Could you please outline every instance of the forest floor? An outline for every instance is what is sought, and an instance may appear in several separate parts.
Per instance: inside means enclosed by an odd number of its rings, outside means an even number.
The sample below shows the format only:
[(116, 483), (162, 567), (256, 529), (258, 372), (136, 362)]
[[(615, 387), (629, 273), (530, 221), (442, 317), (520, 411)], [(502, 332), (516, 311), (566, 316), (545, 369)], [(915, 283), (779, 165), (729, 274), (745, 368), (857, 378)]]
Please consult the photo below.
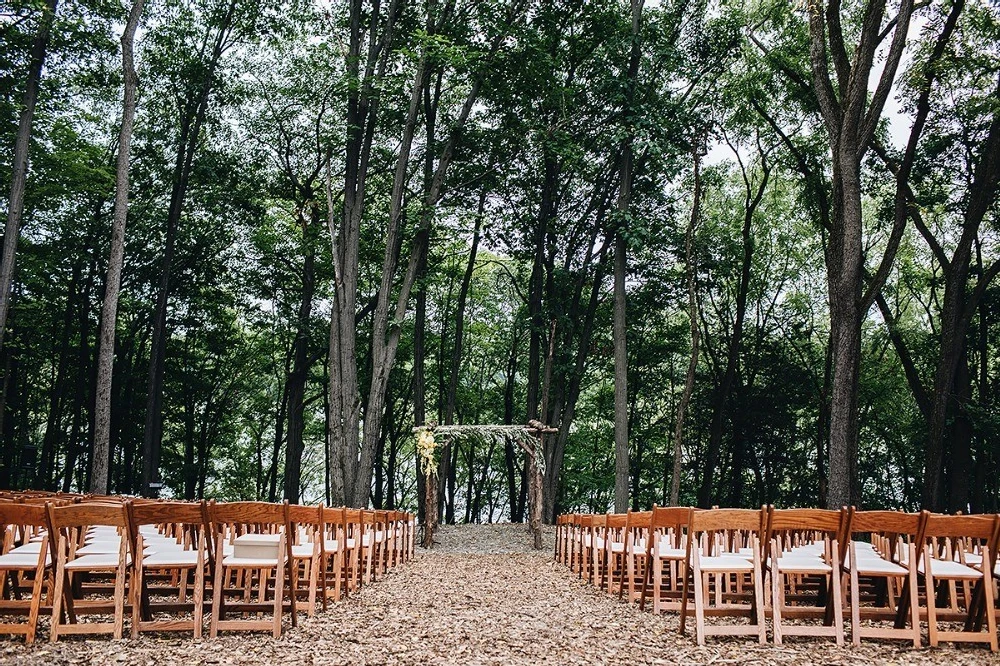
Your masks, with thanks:
[(147, 636), (137, 640), (69, 640), (26, 647), (14, 640), (0, 646), (0, 664), (191, 666), (206, 664), (306, 666), (333, 664), (787, 664), (899, 664), (1000, 665), (1000, 657), (980, 647), (911, 650), (896, 645), (867, 643), (861, 648), (839, 648), (821, 639), (806, 639), (780, 647), (736, 639), (710, 639), (709, 646), (697, 648), (693, 636), (678, 636), (676, 614), (655, 616), (594, 589), (552, 561), (552, 531), (546, 533), (547, 550), (537, 553), (529, 550), (529, 538), (522, 525), (442, 527), (437, 546), (429, 552), (418, 549), (417, 557), (350, 598), (286, 631), (279, 640), (260, 634), (227, 635), (214, 640)]

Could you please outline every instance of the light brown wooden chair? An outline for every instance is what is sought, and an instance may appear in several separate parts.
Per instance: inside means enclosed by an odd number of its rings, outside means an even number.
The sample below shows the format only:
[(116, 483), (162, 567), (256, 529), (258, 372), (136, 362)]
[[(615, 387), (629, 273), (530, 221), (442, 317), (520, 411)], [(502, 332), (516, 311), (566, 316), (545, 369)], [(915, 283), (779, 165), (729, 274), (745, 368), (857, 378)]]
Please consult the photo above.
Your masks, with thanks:
[(320, 567), (323, 551), (322, 506), (289, 505), (288, 516), (290, 523), (292, 569), (295, 573), (297, 593), (306, 595), (306, 614), (310, 617), (315, 615), (317, 596), (319, 592)]
[[(1000, 518), (995, 515), (964, 515), (952, 516), (923, 512), (923, 554), (918, 565), (918, 571), (923, 574), (926, 592), (928, 633), (930, 646), (935, 647), (941, 642), (987, 643), (993, 653), (998, 650), (997, 628), (995, 613), (986, 613), (986, 633), (975, 629), (976, 617), (981, 607), (975, 603), (969, 589), (973, 585), (980, 586), (985, 599), (994, 599), (993, 576), (984, 574), (992, 570), (1000, 531), (997, 522)], [(964, 552), (951, 549), (952, 540), (959, 540), (966, 544), (974, 542), (981, 547), (982, 561), (978, 568), (964, 562)], [(944, 611), (937, 607), (937, 587), (939, 583), (949, 584), (952, 608)], [(965, 583), (964, 610), (955, 612), (957, 588), (950, 583)], [(962, 630), (941, 630), (938, 622), (943, 620), (964, 622), (965, 626)]]
[[(292, 625), (297, 626), (295, 590), (296, 579), (292, 567), (292, 556), (287, 504), (272, 504), (261, 502), (239, 502), (220, 504), (211, 502), (208, 511), (215, 537), (215, 568), (213, 576), (213, 596), (210, 635), (215, 638), (220, 631), (251, 631), (270, 630), (276, 638), (281, 634), (283, 613), (290, 612)], [(226, 619), (229, 613), (257, 614), (270, 612), (271, 619)], [(243, 598), (237, 603), (230, 602), (227, 597), (235, 593)], [(287, 580), (288, 604), (284, 602)]]
[(341, 599), (350, 582), (345, 575), (344, 557), (347, 551), (346, 544), (346, 510), (342, 508), (333, 508), (324, 506), (321, 511), (322, 529), (322, 538), (320, 542), (320, 581), (322, 608), (326, 611), (330, 598), (336, 601)]
[(639, 601), (642, 597), (642, 590), (646, 575), (647, 557), (647, 540), (652, 511), (634, 511), (630, 510), (626, 515), (625, 541), (624, 552), (625, 561), (623, 578), (619, 590), (619, 599), (627, 593), (629, 602)]
[(652, 597), (654, 614), (658, 614), (666, 610), (680, 610), (684, 582), (688, 576), (687, 565), (687, 528), (692, 509), (688, 507), (659, 507), (654, 504), (650, 517), (646, 547), (646, 566), (639, 609), (644, 609), (647, 598)]
[[(844, 642), (841, 582), (841, 560), (838, 540), (844, 531), (847, 511), (812, 509), (775, 509), (771, 506), (767, 518), (767, 532), (768, 556), (765, 561), (771, 580), (771, 604), (774, 644), (781, 645), (785, 636), (801, 636), (832, 637), (839, 646)], [(787, 625), (782, 621), (786, 617), (823, 619), (823, 625)], [(827, 611), (827, 601), (832, 604), (832, 619)]]
[(624, 580), (626, 564), (625, 554), (627, 514), (607, 514), (602, 552), (599, 566), (600, 580), (600, 587), (610, 594), (616, 593), (620, 590), (616, 585), (616, 581), (620, 582)]
[[(921, 646), (917, 569), (917, 544), (921, 543), (922, 518), (920, 514), (911, 514), (894, 511), (856, 511), (852, 506), (848, 513), (846, 535), (847, 551), (843, 559), (843, 577), (847, 579), (851, 613), (852, 645), (860, 646), (862, 638), (898, 639), (911, 641), (914, 647)], [(908, 599), (910, 627), (884, 626), (885, 621), (895, 622), (901, 607), (897, 600)], [(871, 583), (870, 605), (863, 606), (862, 581)], [(861, 623), (863, 619), (872, 622), (883, 621), (882, 626)], [(855, 535), (864, 536), (867, 540), (854, 540)]]
[[(26, 622), (8, 622), (0, 624), (0, 634), (24, 635), (26, 644), (33, 643), (36, 635), (38, 619), (41, 609), (52, 602), (50, 597), (46, 602), (44, 595), (51, 597), (51, 554), (49, 544), (49, 521), (45, 506), (5, 501), (0, 503), (0, 531), (4, 536), (3, 553), (0, 557), (0, 615), (27, 615)], [(30, 598), (20, 598), (24, 592), (30, 590)]]
[[(706, 636), (723, 636), (756, 635), (761, 644), (766, 643), (766, 630), (764, 610), (764, 587), (760, 544), (761, 528), (761, 513), (755, 510), (737, 509), (691, 510), (688, 519), (687, 555), (695, 604), (696, 639), (699, 645), (704, 645)], [(707, 625), (705, 619), (707, 615), (749, 618), (749, 624), (727, 625)], [(684, 634), (689, 600), (689, 585), (685, 584), (682, 590), (680, 632)], [(730, 535), (737, 532), (746, 535), (746, 545), (733, 550)]]
[[(127, 578), (131, 570), (132, 553), (125, 506), (120, 503), (87, 502), (62, 506), (47, 505), (52, 534), (55, 541), (55, 575), (50, 632), (50, 640), (54, 642), (64, 635), (77, 634), (113, 634), (115, 638), (122, 638), (124, 624)], [(98, 588), (84, 588), (82, 578), (92, 576), (110, 577), (112, 581), (113, 599), (110, 604), (105, 600), (84, 599), (85, 594)], [(113, 613), (113, 622), (80, 622), (78, 616), (84, 614), (104, 614)]]
[[(126, 504), (134, 545), (134, 569), (131, 599), (132, 609), (131, 631), (133, 639), (143, 632), (164, 632), (191, 631), (194, 638), (201, 638), (203, 629), (206, 571), (209, 567), (208, 546), (208, 533), (205, 503), (161, 501)], [(153, 574), (169, 574), (168, 585), (153, 585)], [(175, 597), (169, 601), (154, 601), (153, 597)], [(158, 614), (170, 614), (168, 619), (157, 619)]]

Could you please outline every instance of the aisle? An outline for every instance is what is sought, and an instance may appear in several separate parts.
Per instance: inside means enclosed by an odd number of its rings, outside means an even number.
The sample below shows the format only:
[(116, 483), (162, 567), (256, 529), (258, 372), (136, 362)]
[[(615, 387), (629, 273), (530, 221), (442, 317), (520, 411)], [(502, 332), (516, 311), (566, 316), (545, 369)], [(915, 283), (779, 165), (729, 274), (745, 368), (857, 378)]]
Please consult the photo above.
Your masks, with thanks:
[(676, 615), (653, 617), (591, 588), (551, 561), (551, 550), (538, 554), (527, 550), (528, 538), (521, 525), (452, 527), (441, 529), (438, 546), (430, 554), (420, 550), (414, 561), (395, 570), (383, 580), (277, 639), (262, 635), (226, 636), (216, 640), (142, 638), (137, 641), (92, 640), (40, 645), (30, 650), (13, 643), (2, 644), (1, 664), (123, 664), (177, 666), (209, 664), (304, 666), (343, 664), (741, 664), (860, 664), (897, 663), (1000, 664), (1000, 659), (980, 649), (903, 652), (890, 645), (867, 645), (861, 650), (841, 649), (815, 640), (778, 648), (737, 641), (718, 642), (699, 649), (691, 637), (678, 637)]

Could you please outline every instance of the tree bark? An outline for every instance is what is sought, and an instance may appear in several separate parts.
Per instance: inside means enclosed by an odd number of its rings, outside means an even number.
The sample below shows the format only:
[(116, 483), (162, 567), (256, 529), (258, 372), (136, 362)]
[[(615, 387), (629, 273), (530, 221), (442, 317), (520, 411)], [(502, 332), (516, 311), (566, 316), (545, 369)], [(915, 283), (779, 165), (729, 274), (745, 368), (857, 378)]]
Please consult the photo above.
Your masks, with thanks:
[(208, 110), (209, 98), (215, 82), (215, 72), (222, 55), (228, 46), (228, 38), (232, 30), (237, 0), (230, 0), (226, 12), (218, 25), (209, 61), (196, 99), (186, 101), (181, 118), (181, 131), (177, 146), (171, 195), (166, 224), (165, 247), (161, 263), (161, 272), (154, 314), (143, 447), (142, 490), (144, 496), (153, 495), (151, 484), (158, 482), (162, 437), (163, 386), (165, 369), (166, 346), (169, 335), (167, 328), (167, 314), (171, 283), (172, 266), (178, 228), (202, 127)]
[[(864, 274), (860, 165), (874, 134), (893, 83), (905, 45), (914, 0), (901, 0), (891, 39), (875, 92), (869, 93), (868, 81), (876, 53), (882, 40), (882, 22), (885, 12), (885, 0), (867, 0), (862, 10), (862, 23), (857, 45), (849, 61), (841, 28), (839, 0), (832, 0), (829, 5), (811, 5), (809, 9), (810, 57), (813, 90), (826, 127), (831, 152), (833, 205), (826, 259), (833, 353), (830, 414), (829, 477), (826, 506), (834, 509), (857, 502), (858, 405), (862, 320), (888, 275), (903, 229), (899, 224), (895, 225), (880, 264), (864, 293), (862, 289)], [(835, 80), (831, 78), (829, 66), (831, 60), (835, 68)]]
[(700, 216), (702, 189), (700, 165), (701, 161), (700, 148), (696, 148), (694, 154), (694, 188), (690, 220), (685, 242), (685, 271), (687, 279), (689, 324), (691, 339), (691, 350), (684, 388), (677, 409), (673, 442), (673, 455), (669, 504), (676, 507), (679, 503), (682, 466), (682, 447), (686, 412), (693, 390), (698, 363), (700, 344), (699, 310), (697, 296), (697, 261), (695, 249), (695, 237)]
[(117, 312), (124, 255), (124, 239), (128, 210), (129, 182), (129, 168), (132, 137), (136, 111), (137, 79), (134, 62), (134, 40), (144, 6), (144, 0), (134, 0), (121, 40), (124, 78), (122, 125), (119, 134), (115, 192), (110, 251), (98, 339), (97, 377), (94, 416), (94, 439), (91, 460), (91, 474), (90, 493), (105, 494), (108, 490), (108, 461), (110, 448), (111, 398)]
[(319, 225), (318, 211), (309, 203), (309, 210), (300, 212), (300, 222), (303, 248), (302, 293), (298, 314), (291, 372), (286, 379), (288, 407), (288, 424), (284, 478), (284, 498), (293, 504), (298, 503), (301, 484), (301, 461), (304, 449), (305, 392), (312, 359), (309, 351), (312, 310), (315, 291), (315, 239)]
[(2, 348), (11, 299), (11, 292), (24, 199), (27, 174), (31, 132), (42, 72), (46, 58), (50, 34), (57, 7), (57, 0), (47, 0), (39, 20), (39, 27), (33, 42), (17, 135), (15, 141), (12, 164), (12, 177), (7, 219), (5, 227), (2, 254), (0, 261), (0, 346)]
[(739, 364), (753, 258), (754, 244), (752, 233), (753, 218), (765, 192), (769, 179), (770, 167), (762, 150), (761, 155), (761, 177), (755, 189), (738, 155), (745, 187), (744, 214), (741, 234), (742, 252), (740, 276), (737, 288), (735, 317), (726, 355), (726, 365), (722, 380), (717, 389), (710, 428), (710, 435), (702, 479), (698, 495), (698, 505), (702, 508), (710, 508), (714, 503), (714, 478), (722, 443), (727, 407)]
[(633, 139), (633, 105), (641, 54), (640, 35), (644, 0), (631, 0), (631, 45), (626, 80), (626, 99), (623, 117), (626, 132), (621, 144), (619, 191), (617, 206), (619, 224), (615, 239), (613, 327), (614, 364), (615, 454), (615, 511), (622, 514), (628, 510), (630, 490), (627, 348), (626, 301), (627, 241), (624, 235), (630, 205), (633, 169), (632, 143)]

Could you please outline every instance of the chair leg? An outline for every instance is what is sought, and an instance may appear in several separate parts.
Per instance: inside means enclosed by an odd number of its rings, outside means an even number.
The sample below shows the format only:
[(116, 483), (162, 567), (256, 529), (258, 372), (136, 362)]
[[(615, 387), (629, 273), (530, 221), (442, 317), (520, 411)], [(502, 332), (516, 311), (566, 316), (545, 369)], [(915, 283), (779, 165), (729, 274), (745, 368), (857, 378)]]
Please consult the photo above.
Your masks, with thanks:
[[(273, 612), (273, 637), (278, 638), (281, 636), (284, 583), (284, 568), (279, 560), (278, 564), (275, 568), (275, 582)], [(264, 587), (262, 583), (262, 593)]]
[(987, 629), (990, 640), (990, 648), (993, 653), (998, 652), (998, 644), (996, 620), (996, 614), (994, 610), (994, 582), (990, 571), (986, 570), (990, 561), (988, 549), (984, 547), (982, 552), (983, 558), (983, 588), (984, 610), (986, 615)]
[(140, 631), (140, 615), (142, 582), (144, 575), (144, 571), (141, 557), (137, 557), (134, 565), (133, 582), (130, 591), (130, 595), (132, 605), (131, 622), (131, 637), (134, 639), (138, 638)]
[(929, 643), (931, 647), (938, 647), (938, 631), (936, 613), (936, 603), (935, 586), (932, 571), (932, 563), (929, 549), (925, 546), (924, 558), (925, 572), (925, 587), (927, 603), (927, 619), (928, 625)]
[(844, 642), (843, 617), (843, 600), (841, 590), (841, 577), (839, 572), (840, 564), (839, 546), (836, 540), (832, 540), (831, 544), (832, 552), (832, 562), (833, 570), (830, 575), (834, 607), (834, 616), (835, 638), (837, 646), (842, 646)]
[(781, 611), (784, 599), (784, 584), (782, 578), (782, 574), (777, 570), (776, 561), (771, 568), (772, 594), (772, 612), (773, 636), (775, 645), (782, 645), (783, 638), (782, 635)]
[(65, 569), (66, 560), (65, 551), (66, 545), (65, 538), (61, 535), (58, 537), (57, 558), (50, 630), (50, 642), (56, 642), (58, 639), (58, 634), (62, 619), (62, 608), (65, 580), (67, 575)]
[(216, 555), (216, 568), (213, 577), (213, 595), (212, 612), (210, 624), (210, 637), (214, 638), (218, 636), (218, 625), (223, 614), (223, 588), (225, 584), (224, 578), (223, 555), (223, 543), (221, 534), (217, 542)]
[(855, 564), (857, 561), (854, 547), (852, 544), (851, 553), (851, 569), (849, 578), (850, 582), (851, 629), (852, 637), (852, 644), (856, 647), (860, 647), (861, 643), (860, 600), (859, 582), (857, 571)]
[(916, 550), (915, 545), (911, 543), (909, 546), (908, 575), (909, 599), (911, 618), (911, 626), (913, 633), (913, 648), (920, 648), (921, 644), (918, 585), (917, 572)]

